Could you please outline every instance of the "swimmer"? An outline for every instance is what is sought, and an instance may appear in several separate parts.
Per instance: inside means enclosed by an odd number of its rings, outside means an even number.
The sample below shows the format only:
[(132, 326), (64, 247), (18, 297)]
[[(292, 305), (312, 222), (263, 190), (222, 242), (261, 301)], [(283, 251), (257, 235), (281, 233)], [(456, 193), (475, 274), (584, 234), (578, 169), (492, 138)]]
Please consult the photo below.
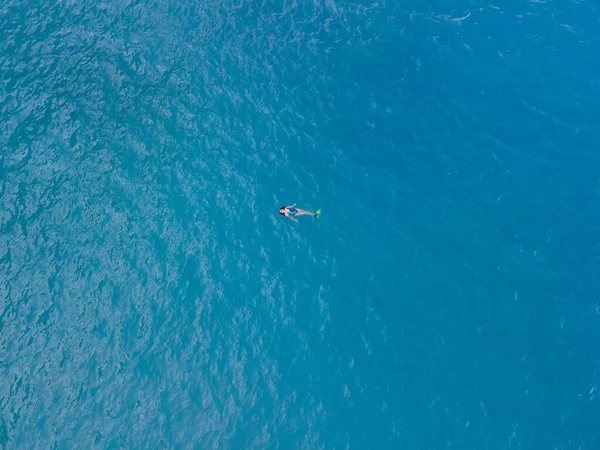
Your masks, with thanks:
[(295, 217), (305, 215), (309, 215), (318, 218), (322, 212), (319, 209), (314, 212), (304, 210), (294, 207), (297, 205), (295, 204), (289, 206), (280, 207), (279, 212), (280, 214), (292, 219), (292, 220), (296, 221)]

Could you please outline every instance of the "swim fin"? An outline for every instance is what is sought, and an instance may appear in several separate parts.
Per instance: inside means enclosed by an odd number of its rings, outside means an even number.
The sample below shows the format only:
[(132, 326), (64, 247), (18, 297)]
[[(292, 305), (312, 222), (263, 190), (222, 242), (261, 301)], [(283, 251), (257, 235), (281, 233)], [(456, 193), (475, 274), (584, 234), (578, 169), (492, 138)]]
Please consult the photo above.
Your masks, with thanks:
[(320, 217), (321, 213), (321, 209), (317, 209), (315, 212), (315, 217), (318, 218)]

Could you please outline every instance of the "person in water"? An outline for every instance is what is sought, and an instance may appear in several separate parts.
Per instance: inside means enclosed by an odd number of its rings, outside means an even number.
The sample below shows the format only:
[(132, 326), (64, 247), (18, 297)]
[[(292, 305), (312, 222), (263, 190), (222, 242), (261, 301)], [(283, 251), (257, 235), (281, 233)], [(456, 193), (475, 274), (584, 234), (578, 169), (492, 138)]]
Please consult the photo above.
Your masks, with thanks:
[(279, 209), (279, 213), (284, 216), (292, 219), (296, 221), (295, 217), (305, 215), (309, 215), (318, 218), (322, 210), (317, 210), (314, 212), (304, 210), (294, 207), (297, 205), (294, 204), (290, 206), (284, 206)]

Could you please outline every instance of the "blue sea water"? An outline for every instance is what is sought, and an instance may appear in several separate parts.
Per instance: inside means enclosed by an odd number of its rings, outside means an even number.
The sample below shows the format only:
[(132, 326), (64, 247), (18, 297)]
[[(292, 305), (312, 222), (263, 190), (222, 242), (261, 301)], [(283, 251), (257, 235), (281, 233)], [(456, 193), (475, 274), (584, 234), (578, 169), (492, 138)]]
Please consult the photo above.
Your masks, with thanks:
[[(598, 4), (588, 1), (321, 1), (173, 0), (155, 1), (7, 0), (0, 5), (0, 448), (189, 448), (600, 449), (600, 151), (600, 33)], [(306, 209), (323, 208), (323, 217), (292, 222), (276, 214), (280, 205), (295, 203)]]

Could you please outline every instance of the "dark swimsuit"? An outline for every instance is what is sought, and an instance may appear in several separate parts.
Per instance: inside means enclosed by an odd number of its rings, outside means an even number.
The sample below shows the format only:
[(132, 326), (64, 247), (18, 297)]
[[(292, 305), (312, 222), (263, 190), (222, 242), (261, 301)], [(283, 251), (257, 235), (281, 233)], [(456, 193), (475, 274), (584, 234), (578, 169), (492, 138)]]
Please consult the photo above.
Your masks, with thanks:
[(291, 216), (295, 216), (297, 213), (298, 212), (296, 208), (294, 207), (288, 207), (287, 209), (287, 213)]

